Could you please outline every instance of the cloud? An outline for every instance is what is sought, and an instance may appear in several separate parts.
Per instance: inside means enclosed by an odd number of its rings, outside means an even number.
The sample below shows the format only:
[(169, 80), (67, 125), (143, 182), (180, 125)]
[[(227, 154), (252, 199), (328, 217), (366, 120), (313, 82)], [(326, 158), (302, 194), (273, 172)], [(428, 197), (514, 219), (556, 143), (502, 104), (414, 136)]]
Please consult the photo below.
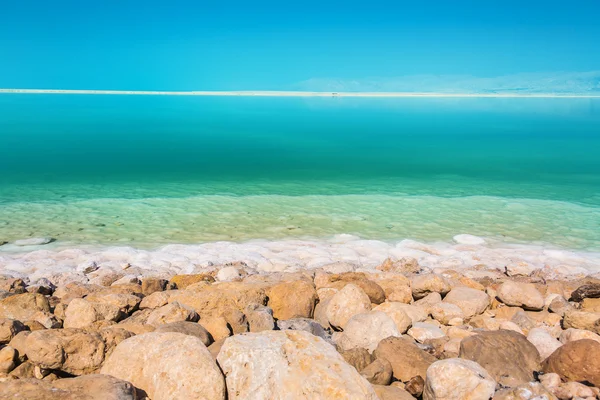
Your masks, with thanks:
[(394, 77), (379, 77), (351, 80), (331, 78), (314, 78), (292, 85), (295, 90), (323, 91), (376, 92), (425, 92), (448, 93), (513, 93), (600, 94), (600, 71), (584, 72), (532, 73), (523, 73), (494, 77), (478, 77), (467, 75), (417, 75)]

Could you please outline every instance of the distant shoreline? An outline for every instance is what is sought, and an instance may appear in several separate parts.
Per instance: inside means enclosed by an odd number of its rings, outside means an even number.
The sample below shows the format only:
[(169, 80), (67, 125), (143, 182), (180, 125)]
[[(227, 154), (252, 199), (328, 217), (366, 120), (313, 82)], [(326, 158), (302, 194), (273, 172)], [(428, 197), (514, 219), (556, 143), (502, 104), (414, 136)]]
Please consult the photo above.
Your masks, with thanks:
[(600, 98), (600, 95), (572, 94), (547, 94), (473, 93), (445, 93), (391, 92), (327, 92), (305, 91), (130, 91), (108, 90), (69, 90), (47, 89), (0, 89), (0, 94), (60, 94), (83, 95), (152, 95), (175, 96), (233, 96), (250, 97), (254, 96), (259, 97), (372, 97), (395, 98), (423, 97), (428, 98)]

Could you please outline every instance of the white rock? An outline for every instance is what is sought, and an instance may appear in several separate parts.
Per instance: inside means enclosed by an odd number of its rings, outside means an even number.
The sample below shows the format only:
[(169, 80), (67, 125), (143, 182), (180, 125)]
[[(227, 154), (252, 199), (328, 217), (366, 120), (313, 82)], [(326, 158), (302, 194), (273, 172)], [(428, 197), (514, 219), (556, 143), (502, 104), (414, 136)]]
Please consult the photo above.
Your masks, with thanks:
[[(399, 333), (403, 334), (412, 326), (413, 320), (406, 311), (408, 309), (403, 306), (409, 306), (405, 304), (396, 302), (384, 302), (373, 309), (372, 311), (383, 312), (389, 316), (395, 323)], [(424, 315), (423, 320), (427, 317)], [(421, 309), (417, 309), (418, 311)]]
[(475, 362), (468, 360), (453, 358), (435, 362), (427, 368), (426, 381), (426, 385), (423, 394), (423, 400), (489, 400), (495, 393), (496, 382), (485, 369)]
[(238, 269), (232, 266), (228, 267), (225, 267), (219, 270), (215, 278), (219, 281), (232, 281), (237, 280), (241, 278), (241, 275)]
[(453, 236), (453, 240), (457, 243), (459, 244), (472, 245), (484, 245), (486, 242), (483, 238), (476, 236), (468, 234), (461, 234)]
[(19, 246), (29, 246), (44, 245), (53, 242), (54, 240), (53, 238), (45, 237), (42, 237), (38, 238), (33, 238), (17, 240), (14, 243), (14, 245)]
[(420, 299), (434, 292), (444, 295), (451, 290), (451, 284), (444, 276), (437, 274), (422, 274), (411, 277), (411, 286), (413, 297), (416, 299)]
[(286, 330), (287, 331), (268, 331), (236, 335), (227, 339), (219, 352), (217, 359), (226, 377), (229, 400), (256, 399), (290, 400), (327, 399), (379, 400), (370, 383), (345, 361), (335, 348), (322, 339), (307, 332)]
[(211, 400), (225, 400), (225, 384), (222, 374), (205, 345), (197, 337), (174, 332), (153, 332), (135, 336), (120, 342), (105, 362), (100, 373), (109, 375), (130, 382), (135, 386), (145, 391), (152, 400), (196, 399)]
[(445, 336), (444, 332), (437, 326), (433, 324), (424, 322), (417, 322), (406, 332), (418, 342), (422, 343), (429, 339), (433, 339), (440, 338)]
[(563, 345), (548, 332), (542, 328), (533, 328), (528, 332), (527, 338), (537, 349), (540, 354), (542, 360), (544, 360), (552, 354), (557, 349)]
[(326, 313), (327, 318), (332, 327), (343, 329), (348, 321), (355, 315), (366, 312), (371, 311), (371, 303), (367, 294), (359, 287), (353, 284), (348, 284), (344, 287), (332, 297), (327, 306)]
[(355, 348), (362, 348), (366, 349), (371, 353), (375, 350), (380, 341), (391, 336), (401, 336), (395, 322), (386, 313), (379, 311), (372, 311), (367, 313), (358, 314), (354, 316), (349, 320), (344, 329), (337, 342), (338, 348), (345, 351)]
[(454, 304), (462, 310), (464, 317), (468, 319), (474, 316), (481, 314), (486, 310), (490, 303), (490, 298), (485, 292), (467, 287), (456, 287), (449, 292), (444, 299), (444, 303)]

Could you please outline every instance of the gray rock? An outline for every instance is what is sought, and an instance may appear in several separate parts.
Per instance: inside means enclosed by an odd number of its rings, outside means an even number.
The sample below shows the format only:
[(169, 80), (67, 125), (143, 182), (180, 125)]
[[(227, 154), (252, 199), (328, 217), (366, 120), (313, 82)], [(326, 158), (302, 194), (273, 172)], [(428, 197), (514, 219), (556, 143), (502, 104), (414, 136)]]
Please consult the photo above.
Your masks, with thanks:
[(277, 325), (280, 330), (294, 330), (305, 331), (329, 341), (331, 340), (331, 336), (326, 332), (320, 324), (311, 319), (307, 318), (293, 318), (295, 319), (283, 320), (277, 321)]

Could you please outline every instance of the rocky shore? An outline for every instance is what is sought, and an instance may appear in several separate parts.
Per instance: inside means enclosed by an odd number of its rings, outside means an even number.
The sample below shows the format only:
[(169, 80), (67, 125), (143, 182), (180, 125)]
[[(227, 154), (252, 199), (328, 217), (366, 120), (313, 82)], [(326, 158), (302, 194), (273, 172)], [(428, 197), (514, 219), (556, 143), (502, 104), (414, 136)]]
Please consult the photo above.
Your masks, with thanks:
[(599, 399), (600, 395), (600, 277), (594, 268), (598, 256), (535, 248), (491, 246), (482, 239), (462, 234), (451, 244), (434, 246), (405, 240), (396, 245), (353, 239), (333, 241), (326, 246), (305, 241), (238, 245), (222, 243), (203, 246), (169, 246), (152, 252), (126, 248), (96, 250), (48, 248), (0, 255), (0, 399), (152, 399), (327, 399), (436, 400)]

